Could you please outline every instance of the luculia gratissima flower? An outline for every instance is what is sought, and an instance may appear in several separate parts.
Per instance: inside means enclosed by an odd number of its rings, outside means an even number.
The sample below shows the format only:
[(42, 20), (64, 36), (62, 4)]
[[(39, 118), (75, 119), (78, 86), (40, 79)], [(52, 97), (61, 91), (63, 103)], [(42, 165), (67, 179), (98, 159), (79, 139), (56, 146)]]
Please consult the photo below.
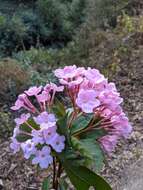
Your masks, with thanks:
[(59, 189), (62, 177), (60, 177), (62, 172), (64, 171), (70, 179), (72, 183), (77, 190), (84, 190), (89, 189), (90, 186), (94, 187), (98, 190), (107, 190), (111, 188), (107, 182), (93, 171), (93, 170), (97, 171), (98, 167), (103, 161), (103, 153), (111, 154), (120, 138), (127, 138), (131, 132), (132, 128), (121, 106), (123, 100), (116, 88), (115, 84), (110, 82), (96, 69), (80, 67), (73, 65), (58, 69), (53, 72), (59, 81), (58, 84), (50, 83), (43, 86), (33, 86), (19, 95), (15, 103), (11, 108), (13, 111), (23, 112), (19, 117), (15, 119), (16, 126), (14, 130), (10, 147), (15, 152), (22, 151), (25, 159), (31, 159), (33, 164), (40, 165), (41, 169), (45, 169), (54, 164), (53, 181), (52, 188)]

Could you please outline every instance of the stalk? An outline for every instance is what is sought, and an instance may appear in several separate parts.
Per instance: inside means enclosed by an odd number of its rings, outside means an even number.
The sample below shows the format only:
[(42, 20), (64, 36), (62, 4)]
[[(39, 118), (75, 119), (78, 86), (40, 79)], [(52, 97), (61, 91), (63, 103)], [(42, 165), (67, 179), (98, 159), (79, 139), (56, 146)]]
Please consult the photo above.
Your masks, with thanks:
[(52, 184), (53, 188), (54, 189), (55, 189), (55, 185), (56, 173), (56, 161), (54, 155), (53, 157), (53, 186)]
[(55, 190), (58, 190), (59, 181), (62, 171), (62, 166), (60, 162), (59, 163), (59, 164), (56, 177), (55, 182)]

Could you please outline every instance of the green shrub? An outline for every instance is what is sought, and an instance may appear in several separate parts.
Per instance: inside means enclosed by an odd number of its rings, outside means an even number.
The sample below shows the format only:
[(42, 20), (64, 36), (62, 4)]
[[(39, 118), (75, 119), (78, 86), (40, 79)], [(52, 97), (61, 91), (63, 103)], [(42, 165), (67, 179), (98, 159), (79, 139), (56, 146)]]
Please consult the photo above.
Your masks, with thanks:
[(18, 53), (13, 55), (14, 58), (23, 65), (24, 68), (30, 70), (30, 77), (31, 85), (33, 85), (38, 84), (36, 85), (44, 84), (49, 80), (54, 82), (55, 80), (55, 78), (52, 72), (51, 71), (59, 65), (59, 50), (53, 49), (45, 50), (47, 49), (41, 48), (37, 48), (39, 49), (33, 48), (30, 49), (30, 50), (18, 52)]
[[(15, 55), (14, 57), (21, 62), (23, 62), (25, 66), (26, 65), (30, 66), (36, 71), (44, 75), (45, 74), (50, 70), (54, 68), (58, 63), (58, 50), (54, 49), (49, 49), (47, 50), (43, 48), (37, 48), (39, 49), (33, 48), (29, 49), (31, 50), (26, 51), (22, 51), (16, 54)], [(56, 62), (56, 58), (57, 56), (57, 60)]]
[(4, 104), (5, 102), (9, 102), (14, 100), (17, 95), (18, 94), (22, 92), (30, 83), (30, 72), (23, 69), (21, 65), (16, 61), (12, 59), (4, 59), (0, 61), (0, 103)]
[(25, 49), (29, 49), (32, 46), (40, 46), (39, 41), (40, 36), (40, 32), (41, 24), (39, 19), (37, 15), (36, 14), (33, 10), (29, 10), (27, 11), (22, 12), (24, 13), (19, 13), (19, 17), (20, 17), (26, 29), (26, 34), (23, 39), (23, 44), (24, 42)]
[(41, 35), (41, 36), (45, 36), (45, 40), (49, 43), (54, 44), (56, 41), (56, 45), (58, 45), (58, 42), (62, 44), (66, 43), (67, 41), (71, 40), (72, 36), (74, 32), (75, 28), (79, 27), (83, 20), (85, 5), (85, 0), (76, 0), (65, 2), (66, 1), (46, 0), (38, 0), (37, 3), (37, 13), (39, 16), (40, 20), (43, 24), (40, 31)]
[(9, 112), (0, 111), (0, 139), (6, 139), (12, 135), (13, 127), (14, 129), (14, 124), (11, 113)]
[(67, 47), (60, 49), (47, 49), (49, 50), (42, 48), (35, 49), (37, 48), (31, 48), (30, 50), (26, 51), (22, 51), (14, 55), (14, 59), (15, 58), (20, 62), (27, 67), (31, 66), (33, 69), (35, 71), (39, 73), (43, 79), (44, 80), (50, 72), (59, 66), (69, 65), (73, 64), (82, 65), (82, 59), (86, 57), (85, 52), (86, 51), (82, 45), (84, 44), (80, 42), (80, 44), (78, 43), (79, 41), (74, 40), (74, 41), (69, 43), (67, 46)]
[(73, 28), (78, 26), (84, 22), (85, 20), (86, 12), (86, 8), (87, 0), (73, 0), (70, 6), (69, 18), (70, 20), (73, 24)]
[(6, 55), (11, 56), (13, 52), (16, 52), (20, 50), (27, 50), (33, 47), (40, 47), (44, 46), (50, 48), (64, 47), (72, 38), (75, 33), (75, 31), (80, 25), (84, 21), (85, 15), (85, 6), (86, 8), (85, 0), (74, 0), (70, 1), (58, 0), (60, 1), (52, 0), (37, 0), (30, 4), (25, 2), (23, 3), (19, 3), (15, 11), (14, 16), (9, 14), (5, 14), (0, 16), (0, 56)]
[(88, 16), (91, 23), (92, 21), (92, 25), (96, 25), (96, 27), (99, 27), (106, 28), (110, 26), (115, 27), (117, 24), (117, 18), (122, 12), (126, 7), (128, 4), (129, 0), (103, 0), (105, 1), (99, 0), (89, 0), (89, 6), (87, 12), (88, 10)]
[(3, 16), (1, 16), (0, 23), (0, 51), (2, 55), (11, 55), (12, 50), (13, 51), (18, 51), (16, 50), (24, 48), (23, 40), (26, 34), (26, 28), (22, 22), (21, 19), (15, 16), (14, 16), (10, 19), (7, 18)]

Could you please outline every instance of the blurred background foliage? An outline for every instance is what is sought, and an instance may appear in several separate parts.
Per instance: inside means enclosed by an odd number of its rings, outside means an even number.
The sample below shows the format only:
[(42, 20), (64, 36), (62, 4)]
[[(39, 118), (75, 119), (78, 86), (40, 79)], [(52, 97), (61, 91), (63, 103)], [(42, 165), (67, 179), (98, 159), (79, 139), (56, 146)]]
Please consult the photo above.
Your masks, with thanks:
[[(113, 79), (117, 72), (123, 75), (124, 67), (123, 69), (120, 63), (127, 62), (132, 54), (134, 55), (139, 47), (143, 45), (143, 18), (142, 14), (143, 2), (139, 0), (69, 0), (0, 0), (0, 122), (0, 129), (4, 135), (4, 129), (1, 126), (5, 125), (9, 128), (8, 124), (11, 117), (11, 115), (9, 107), (15, 100), (18, 94), (31, 85), (35, 85), (44, 84), (50, 80), (54, 81), (55, 79), (51, 71), (56, 68), (62, 66), (75, 64), (81, 66), (91, 66), (100, 69), (109, 79)], [(5, 134), (8, 137), (9, 132)], [(3, 122), (8, 122), (4, 124)]]

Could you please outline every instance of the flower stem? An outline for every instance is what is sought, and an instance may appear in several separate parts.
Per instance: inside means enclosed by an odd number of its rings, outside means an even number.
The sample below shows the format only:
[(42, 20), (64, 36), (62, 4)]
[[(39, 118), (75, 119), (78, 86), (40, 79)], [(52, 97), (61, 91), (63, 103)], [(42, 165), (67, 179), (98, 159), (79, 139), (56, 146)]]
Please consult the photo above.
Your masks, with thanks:
[(55, 190), (58, 190), (58, 188), (60, 176), (62, 172), (62, 166), (60, 162), (58, 168), (58, 169), (55, 181)]
[(56, 161), (54, 156), (53, 159), (53, 189), (55, 189), (55, 185), (56, 173)]

